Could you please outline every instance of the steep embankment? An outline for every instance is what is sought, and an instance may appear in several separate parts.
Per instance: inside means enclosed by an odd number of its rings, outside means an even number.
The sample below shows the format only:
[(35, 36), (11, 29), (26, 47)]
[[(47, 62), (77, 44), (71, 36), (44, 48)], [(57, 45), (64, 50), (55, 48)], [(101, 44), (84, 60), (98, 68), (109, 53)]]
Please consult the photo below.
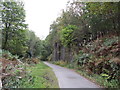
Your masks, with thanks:
[(96, 40), (90, 42), (79, 50), (79, 54), (74, 56), (74, 61), (71, 63), (69, 65), (62, 61), (56, 62), (55, 63), (62, 66), (68, 66), (68, 67), (77, 69), (78, 72), (82, 75), (96, 82), (105, 87), (119, 87), (120, 85), (119, 80), (120, 82), (120, 44), (119, 39), (120, 37), (116, 36), (109, 35), (111, 36), (106, 36), (99, 38)]

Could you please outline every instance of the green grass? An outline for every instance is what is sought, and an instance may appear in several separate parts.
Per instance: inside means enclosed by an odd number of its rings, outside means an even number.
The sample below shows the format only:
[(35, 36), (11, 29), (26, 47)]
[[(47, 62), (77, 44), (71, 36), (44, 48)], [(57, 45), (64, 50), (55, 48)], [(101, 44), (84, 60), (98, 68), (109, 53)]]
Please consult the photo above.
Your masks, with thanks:
[(46, 65), (42, 62), (40, 62), (40, 63), (35, 65), (31, 67), (27, 67), (27, 72), (29, 72), (29, 73), (28, 77), (25, 77), (29, 79), (25, 80), (24, 81), (24, 82), (22, 86), (20, 87), (25, 88), (58, 88), (59, 87), (58, 84), (57, 80), (54, 73), (53, 72), (51, 68)]
[(117, 85), (118, 81), (114, 80), (111, 80), (110, 82), (105, 79), (101, 76), (96, 74), (88, 75), (87, 72), (80, 70), (76, 70), (76, 72), (88, 79), (93, 82), (99, 85), (99, 86), (103, 88), (103, 87), (108, 88), (118, 88), (118, 83)]

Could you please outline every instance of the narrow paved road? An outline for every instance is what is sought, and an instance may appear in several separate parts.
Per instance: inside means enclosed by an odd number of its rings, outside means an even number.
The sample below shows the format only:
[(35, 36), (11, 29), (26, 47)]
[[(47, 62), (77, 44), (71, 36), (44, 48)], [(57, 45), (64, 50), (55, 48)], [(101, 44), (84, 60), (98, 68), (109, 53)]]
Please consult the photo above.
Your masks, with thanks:
[(82, 76), (81, 76), (75, 72), (69, 69), (62, 67), (61, 67), (57, 65), (51, 64), (47, 62), (44, 62), (45, 64), (52, 68), (55, 74), (58, 79), (60, 89), (61, 88), (98, 88), (100, 87), (96, 85)]

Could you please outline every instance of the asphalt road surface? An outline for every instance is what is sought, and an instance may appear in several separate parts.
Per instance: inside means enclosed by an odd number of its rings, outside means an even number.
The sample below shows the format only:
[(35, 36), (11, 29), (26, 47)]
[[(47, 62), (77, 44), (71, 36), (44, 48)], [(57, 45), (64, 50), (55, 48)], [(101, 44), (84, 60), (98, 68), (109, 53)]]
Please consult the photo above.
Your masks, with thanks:
[(45, 64), (52, 68), (58, 80), (59, 86), (61, 88), (101, 88), (99, 86), (88, 80), (82, 76), (78, 74), (72, 70), (62, 67), (57, 65), (51, 64), (47, 62), (44, 62)]

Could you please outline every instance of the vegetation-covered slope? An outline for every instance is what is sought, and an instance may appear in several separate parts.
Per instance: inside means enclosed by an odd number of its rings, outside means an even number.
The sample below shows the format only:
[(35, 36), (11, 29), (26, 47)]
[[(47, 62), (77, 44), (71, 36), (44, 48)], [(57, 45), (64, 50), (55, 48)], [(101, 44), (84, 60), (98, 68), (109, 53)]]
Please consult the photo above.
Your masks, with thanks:
[(119, 84), (120, 78), (120, 56), (119, 58), (120, 52), (120, 48), (118, 40), (119, 37), (117, 36), (107, 36), (103, 37), (93, 41), (94, 42), (90, 42), (79, 50), (79, 52), (76, 56), (75, 54), (73, 61), (68, 63), (67, 62), (62, 60), (58, 61), (54, 61), (53, 63), (59, 65), (74, 69), (76, 69), (78, 73), (79, 73), (84, 76), (101, 85), (101, 86), (108, 87), (116, 88), (117, 86), (119, 89), (120, 83)]
[[(57, 88), (59, 87), (58, 84), (57, 80), (54, 73), (53, 72), (51, 68), (47, 66), (36, 58), (31, 58), (31, 59), (29, 58), (25, 59), (21, 60), (23, 59), (18, 59), (18, 57), (13, 55), (10, 53), (6, 51), (3, 51), (2, 54), (3, 55), (1, 59), (0, 57), (0, 63), (2, 63), (2, 68), (1, 66), (0, 74), (2, 82), (2, 87), (5, 88)], [(23, 62), (24, 61), (26, 62)]]

